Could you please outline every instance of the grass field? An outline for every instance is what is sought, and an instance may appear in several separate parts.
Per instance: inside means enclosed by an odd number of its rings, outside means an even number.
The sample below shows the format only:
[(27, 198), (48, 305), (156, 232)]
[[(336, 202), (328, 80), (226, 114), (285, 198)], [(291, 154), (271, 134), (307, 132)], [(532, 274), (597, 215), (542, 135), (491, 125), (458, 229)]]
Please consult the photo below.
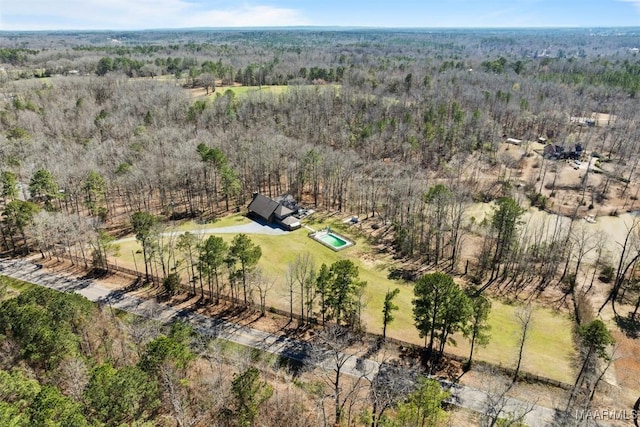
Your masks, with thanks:
[(274, 94), (279, 94), (284, 92), (288, 90), (289, 86), (284, 85), (280, 85), (268, 86), (262, 85), (264, 86), (239, 86), (221, 87), (216, 89), (216, 93), (224, 94), (227, 90), (231, 90), (236, 96), (240, 96), (245, 95), (251, 92), (257, 93), (258, 92)]
[(194, 221), (188, 221), (180, 224), (173, 228), (177, 231), (195, 231), (203, 229), (212, 228), (218, 228), (238, 225), (247, 224), (251, 222), (251, 220), (244, 216), (240, 215), (233, 215), (218, 219), (205, 223), (198, 223)]
[[(257, 93), (278, 95), (286, 92), (294, 88), (314, 88), (317, 90), (333, 90), (339, 87), (339, 85), (311, 85), (299, 86), (277, 85), (264, 85), (260, 86), (224, 86), (216, 87), (216, 91), (213, 93), (209, 93), (209, 100), (215, 100), (217, 96), (222, 96), (228, 91), (233, 92), (236, 97), (241, 97), (250, 94), (257, 94)], [(196, 88), (194, 89), (188, 89), (193, 97), (203, 97), (206, 93), (204, 88)]]
[[(387, 334), (391, 337), (420, 345), (424, 342), (413, 325), (412, 310), (413, 288), (411, 284), (387, 278), (396, 262), (390, 256), (377, 254), (369, 244), (335, 219), (320, 218), (310, 222), (310, 226), (316, 230), (330, 225), (333, 229), (355, 241), (356, 245), (339, 252), (335, 252), (308, 237), (308, 230), (303, 228), (284, 235), (250, 235), (251, 240), (262, 247), (262, 257), (258, 265), (266, 276), (275, 279), (275, 286), (267, 296), (267, 305), (288, 310), (288, 295), (284, 279), (289, 263), (294, 260), (297, 254), (307, 252), (311, 254), (317, 268), (323, 263), (329, 265), (340, 259), (351, 259), (359, 269), (361, 279), (368, 282), (364, 299), (365, 307), (362, 317), (366, 328), (371, 333), (382, 333), (381, 313), (385, 294), (388, 289), (399, 288), (401, 293), (397, 296), (396, 302), (400, 309), (394, 313), (395, 320), (388, 328)], [(525, 347), (526, 354), (523, 360), (523, 369), (535, 374), (570, 383), (573, 379), (575, 350), (572, 340), (572, 323), (568, 318), (553, 311), (537, 307), (533, 314), (534, 324)], [(477, 348), (474, 358), (505, 367), (514, 367), (516, 362), (520, 330), (515, 315), (516, 307), (494, 300), (490, 317), (492, 341), (486, 348)], [(135, 254), (138, 271), (143, 269), (142, 253), (136, 253), (141, 248), (136, 241), (122, 242), (117, 263), (134, 269), (133, 255)], [(251, 221), (244, 216), (234, 215), (209, 224), (184, 223), (173, 230), (185, 231), (239, 225)], [(448, 346), (446, 351), (468, 357), (469, 347), (468, 340), (456, 336), (458, 343), (456, 347)], [(231, 242), (234, 234), (219, 234), (225, 241)]]
[(28, 290), (36, 286), (36, 285), (6, 276), (0, 274), (0, 300)]
[[(535, 306), (532, 316), (532, 325), (525, 343), (522, 370), (538, 375), (571, 384), (575, 379), (575, 369), (573, 362), (577, 356), (572, 338), (572, 331), (573, 323), (567, 316), (552, 310)], [(517, 305), (506, 304), (493, 298), (491, 314), (489, 319), (491, 339), (490, 343), (484, 348), (476, 347), (474, 359), (481, 360), (500, 366), (510, 368), (515, 368), (517, 361), (521, 332), (521, 328), (516, 317)], [(469, 344), (466, 339), (460, 338), (457, 347), (448, 346), (446, 351), (466, 357), (469, 353)]]

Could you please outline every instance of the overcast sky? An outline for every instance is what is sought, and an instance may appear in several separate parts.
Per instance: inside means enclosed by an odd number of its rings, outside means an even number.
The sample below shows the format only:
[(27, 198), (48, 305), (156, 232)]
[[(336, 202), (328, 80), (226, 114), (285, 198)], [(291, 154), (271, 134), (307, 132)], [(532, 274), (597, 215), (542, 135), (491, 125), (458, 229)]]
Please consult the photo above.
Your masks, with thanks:
[(21, 30), (102, 29), (125, 30), (167, 28), (212, 27), (318, 26), (415, 27), (593, 27), (640, 26), (640, 0), (297, 0), (44, 0), (0, 0), (0, 30)]

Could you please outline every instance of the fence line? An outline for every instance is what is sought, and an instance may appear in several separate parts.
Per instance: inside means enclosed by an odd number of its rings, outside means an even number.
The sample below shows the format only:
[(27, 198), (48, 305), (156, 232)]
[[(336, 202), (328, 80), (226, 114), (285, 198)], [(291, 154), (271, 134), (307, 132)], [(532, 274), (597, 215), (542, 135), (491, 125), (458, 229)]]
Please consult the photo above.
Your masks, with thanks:
[[(549, 378), (526, 372), (519, 372), (519, 378), (526, 381), (546, 384), (567, 390), (571, 390), (572, 386), (566, 383)], [(243, 302), (245, 301), (225, 294), (219, 294), (218, 299), (251, 309), (258, 311), (262, 311), (263, 307), (259, 304), (252, 301)], [(140, 279), (145, 276), (145, 273), (116, 265), (117, 264), (106, 263), (107, 271), (117, 271)], [(294, 313), (271, 306), (264, 307), (264, 311), (299, 321), (304, 320), (300, 314)], [(389, 337), (385, 337), (385, 342), (405, 348), (420, 349), (423, 347), (412, 343)], [(516, 373), (514, 369), (501, 366), (491, 365), (485, 362), (473, 362), (481, 366), (486, 366), (499, 371), (508, 376), (512, 376)], [(59, 256), (66, 258), (77, 264), (83, 264), (86, 262), (82, 258), (68, 254), (60, 254)], [(462, 363), (466, 361), (466, 357), (444, 352), (445, 357)], [(380, 335), (365, 331), (364, 335), (368, 340), (375, 341), (382, 339)], [(179, 288), (188, 293), (192, 291), (192, 285), (180, 282)], [(150, 280), (158, 285), (162, 283), (162, 279), (156, 275), (149, 274)], [(203, 287), (203, 293), (206, 298), (213, 301), (213, 296), (208, 289)], [(312, 317), (311, 322), (318, 322), (318, 318)]]
[[(228, 302), (258, 311), (262, 311), (262, 306), (252, 300), (248, 300), (246, 303), (242, 300), (225, 294), (218, 294), (217, 299)], [(108, 272), (112, 272), (116, 271), (122, 273), (141, 279), (146, 276), (144, 272), (130, 269), (107, 262), (105, 270)], [(280, 309), (275, 307), (264, 307), (264, 311), (297, 320), (302, 320), (302, 315), (295, 313), (290, 313), (289, 311)], [(58, 256), (68, 259), (75, 264), (85, 264), (85, 260), (77, 256), (64, 253)], [(179, 289), (190, 294), (194, 285), (180, 281)], [(203, 296), (211, 301), (215, 298), (215, 293), (212, 294), (205, 285), (202, 290)], [(149, 280), (157, 285), (162, 284), (163, 279), (153, 274), (149, 274)]]

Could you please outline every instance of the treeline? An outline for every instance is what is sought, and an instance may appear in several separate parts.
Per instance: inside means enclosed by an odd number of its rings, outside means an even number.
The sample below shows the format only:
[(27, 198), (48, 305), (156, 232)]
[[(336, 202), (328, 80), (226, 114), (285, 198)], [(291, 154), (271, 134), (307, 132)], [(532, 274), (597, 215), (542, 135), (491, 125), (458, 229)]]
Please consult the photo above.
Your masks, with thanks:
[(590, 62), (578, 64), (568, 63), (559, 63), (556, 61), (549, 61), (549, 71), (541, 73), (540, 78), (544, 80), (552, 80), (573, 85), (587, 85), (619, 88), (625, 91), (630, 97), (635, 98), (638, 94), (640, 87), (640, 60), (635, 60), (635, 54), (633, 59), (615, 60), (600, 59)]
[(4, 347), (0, 362), (0, 420), (3, 425), (21, 426), (42, 425), (62, 425), (85, 426), (154, 424), (238, 426), (330, 425), (405, 426), (428, 418), (430, 425), (444, 425), (447, 419), (443, 402), (450, 397), (436, 380), (426, 379), (413, 370), (384, 364), (376, 375), (365, 369), (355, 375), (344, 370), (344, 363), (357, 356), (342, 353), (358, 339), (349, 331), (335, 327), (319, 333), (317, 339), (310, 345), (308, 358), (303, 363), (309, 368), (287, 370), (287, 362), (276, 362), (258, 353), (198, 334), (186, 323), (176, 322), (164, 327), (152, 320), (125, 317), (110, 310), (106, 305), (97, 306), (80, 296), (36, 287), (0, 302), (0, 340)]
[[(557, 61), (581, 71), (589, 71), (594, 58), (609, 57), (612, 72), (628, 73), (619, 58), (632, 57), (636, 42), (634, 31), (594, 36), (585, 30), (565, 31), (501, 31), (497, 33), (482, 30), (429, 32), (415, 31), (277, 31), (184, 31), (166, 32), (47, 34), (41, 38), (57, 41), (55, 49), (32, 34), (10, 34), (0, 40), (8, 45), (5, 51), (10, 52), (18, 41), (24, 46), (22, 52), (31, 54), (18, 61), (21, 67), (46, 70), (41, 76), (67, 73), (73, 70), (83, 73), (103, 73), (105, 68), (98, 68), (99, 61), (112, 61), (122, 65), (108, 70), (134, 76), (153, 76), (165, 74), (184, 76), (199, 70), (205, 61), (221, 61), (232, 70), (229, 74), (236, 82), (246, 84), (248, 80), (237, 79), (249, 66), (262, 67), (263, 84), (285, 84), (300, 77), (302, 68), (326, 70), (308, 80), (340, 81), (340, 68), (403, 69), (437, 62), (441, 71), (453, 64), (469, 69), (485, 69), (498, 73), (505, 72), (503, 61), (513, 65), (515, 72), (535, 76), (540, 69), (526, 66), (532, 62)], [(168, 58), (180, 59), (185, 65), (178, 69), (160, 64)], [(6, 63), (10, 65), (18, 65), (12, 55)], [(269, 68), (273, 61), (277, 66)]]
[[(616, 168), (597, 188), (588, 188), (584, 179), (577, 190), (592, 194), (592, 205), (604, 202), (617, 175), (631, 182), (639, 156), (634, 102), (622, 89), (542, 80), (539, 76), (561, 67), (587, 67), (583, 60), (503, 54), (494, 59), (463, 55), (452, 34), (376, 34), (344, 34), (349, 43), (343, 47), (335, 43), (313, 52), (264, 43), (244, 48), (238, 43), (216, 46), (228, 59), (207, 57), (192, 60), (193, 79), (222, 74), (230, 81), (246, 79), (248, 84), (270, 84), (272, 76), (287, 70), (305, 81), (343, 67), (339, 85), (293, 86), (278, 94), (258, 91), (237, 97), (232, 90), (195, 101), (171, 82), (131, 80), (107, 71), (104, 76), (55, 78), (45, 84), (36, 80), (5, 83), (7, 97), (0, 119), (0, 167), (3, 173), (3, 245), (11, 250), (59, 246), (80, 250), (87, 237), (71, 237), (63, 231), (70, 226), (94, 236), (110, 226), (128, 224), (132, 214), (140, 211), (169, 218), (210, 217), (244, 206), (255, 190), (273, 196), (289, 193), (310, 206), (359, 214), (378, 223), (401, 255), (438, 266), (458, 269), (464, 238), (493, 233), (489, 224), (469, 224), (461, 221), (470, 203), (508, 198), (527, 205), (515, 183), (521, 162), (508, 162), (497, 154), (504, 136), (516, 136), (528, 142), (543, 137), (562, 143), (579, 139), (586, 150), (597, 151)], [(511, 236), (521, 243), (496, 243), (503, 235), (487, 238), (483, 251), (473, 254), (472, 271), (480, 281), (489, 277), (521, 287), (535, 276), (542, 290), (557, 276), (566, 282), (581, 258), (572, 253), (571, 229), (547, 225), (554, 232), (521, 237), (522, 226)], [(612, 113), (615, 126), (584, 128), (570, 121), (571, 116), (586, 117), (595, 111)], [(539, 204), (545, 199), (534, 179), (524, 184), (524, 193)], [(328, 33), (309, 39), (297, 33), (293, 38), (310, 44), (343, 34)], [(512, 45), (514, 40), (483, 38), (480, 45)], [(502, 72), (470, 66), (486, 61), (504, 66)], [(173, 58), (157, 64), (184, 70), (184, 61)], [(89, 226), (76, 227), (80, 217), (96, 218)], [(537, 270), (527, 269), (525, 260), (545, 267)], [(412, 40), (400, 50), (393, 40)], [(619, 196), (634, 197), (628, 184)], [(549, 166), (543, 159), (539, 179)], [(255, 52), (269, 52), (258, 61)], [(242, 76), (234, 75), (242, 64)], [(45, 209), (39, 215), (34, 205)]]
[[(176, 322), (165, 328), (153, 321), (138, 319), (121, 320), (106, 307), (97, 307), (82, 297), (40, 288), (34, 288), (0, 303), (0, 335), (5, 349), (0, 370), (1, 395), (0, 416), (3, 425), (27, 426), (34, 425), (62, 425), (85, 426), (115, 425), (174, 422), (178, 425), (218, 425), (233, 426), (252, 425), (258, 418), (262, 425), (283, 425), (269, 412), (275, 412), (304, 424), (309, 414), (302, 404), (304, 400), (299, 389), (280, 390), (278, 397), (266, 402), (272, 396), (273, 388), (262, 379), (268, 371), (246, 365), (230, 366), (233, 351), (225, 351), (222, 343), (207, 340), (197, 334), (186, 324)], [(237, 373), (232, 376), (227, 369)]]
[[(170, 74), (178, 80), (187, 79), (187, 84), (193, 87), (206, 86), (202, 81), (208, 77), (214, 83), (219, 80), (223, 85), (241, 84), (247, 86), (301, 84), (314, 82), (331, 83), (340, 82), (344, 75), (346, 67), (342, 65), (327, 68), (315, 66), (308, 67), (302, 66), (297, 72), (289, 70), (286, 74), (277, 66), (281, 60), (277, 57), (266, 63), (251, 63), (237, 69), (229, 63), (224, 63), (220, 60), (214, 62), (210, 60), (199, 61), (195, 58), (177, 57), (155, 58), (152, 62), (123, 56), (102, 57), (95, 68), (95, 74), (102, 76), (108, 73), (121, 73), (131, 77), (153, 77)], [(51, 76), (55, 70), (45, 69), (44, 75)]]
[[(24, 426), (56, 423), (61, 425), (90, 426), (172, 422), (178, 425), (263, 426), (304, 425), (348, 425), (390, 427), (415, 425), (425, 419), (432, 425), (447, 425), (450, 394), (435, 380), (425, 378), (421, 370), (392, 360), (374, 368), (366, 358), (381, 344), (365, 342), (356, 330), (333, 323), (318, 331), (307, 345), (301, 367), (217, 340), (195, 332), (189, 324), (176, 321), (165, 327), (154, 321), (115, 313), (107, 304), (95, 305), (79, 295), (32, 286), (11, 299), (0, 293), (0, 335), (3, 351), (0, 361), (0, 419), (4, 425)], [(471, 289), (464, 293), (451, 277), (440, 272), (424, 275), (415, 285), (413, 306), (414, 319), (427, 348), (440, 355), (452, 334), (462, 332), (471, 340), (470, 364), (474, 345), (486, 345), (490, 336), (486, 321), (491, 306), (488, 300)], [(578, 331), (584, 352), (582, 365), (574, 386), (570, 389), (568, 407), (581, 408), (590, 405), (604, 371), (597, 366), (599, 361), (611, 362), (608, 348), (614, 341), (602, 321), (586, 319)], [(488, 391), (486, 414), (478, 417), (486, 425), (499, 421), (520, 422), (533, 407), (520, 404), (508, 413), (500, 403), (518, 377), (517, 368), (513, 381)], [(339, 261), (329, 269), (323, 266), (317, 276), (319, 284), (327, 272), (333, 276), (326, 282), (344, 290), (339, 276), (346, 271)], [(568, 410), (557, 415), (566, 425), (574, 412)], [(522, 346), (530, 324), (528, 319), (522, 326)], [(347, 368), (352, 360), (357, 360), (355, 369)]]
[(36, 55), (39, 51), (31, 49), (15, 48), (0, 48), (0, 63), (15, 65), (24, 65), (26, 62), (29, 55)]
[[(449, 89), (447, 81), (438, 81), (441, 90), (415, 83), (412, 75), (401, 83), (415, 104), (389, 103), (383, 96), (366, 98), (367, 87), (345, 85), (341, 88), (292, 88), (280, 96), (260, 94), (237, 97), (230, 91), (208, 102), (198, 100), (193, 104), (179, 88), (154, 82), (127, 82), (109, 77), (87, 81), (82, 85), (71, 79), (61, 79), (53, 86), (22, 93), (4, 110), (2, 155), (3, 167), (3, 241), (7, 249), (26, 248), (28, 234), (37, 247), (73, 246), (86, 239), (80, 231), (117, 223), (127, 224), (132, 213), (143, 211), (169, 218), (210, 217), (244, 205), (255, 190), (271, 196), (288, 193), (317, 207), (361, 214), (393, 229), (397, 250), (403, 255), (457, 268), (464, 236), (470, 232), (462, 217), (471, 202), (517, 196), (511, 184), (477, 179), (481, 168), (496, 162), (498, 121), (511, 120), (512, 131), (536, 134), (570, 126), (559, 120), (540, 121), (502, 108), (509, 100), (498, 101), (492, 96), (456, 101), (441, 99)], [(571, 254), (557, 246), (568, 239), (566, 227), (555, 234), (559, 243), (546, 245), (548, 236), (536, 235), (532, 254), (546, 269), (531, 271), (512, 245), (497, 258), (510, 262), (510, 271), (541, 274), (541, 283), (548, 283)], [(63, 223), (72, 224), (87, 215), (99, 220), (92, 225), (77, 228), (76, 236), (69, 236)], [(617, 154), (635, 158), (634, 144), (621, 144), (631, 137), (619, 133)], [(530, 283), (529, 276), (516, 276), (516, 283)], [(555, 259), (545, 263), (543, 250)], [(532, 244), (517, 246), (527, 252)], [(38, 216), (36, 206), (45, 209)]]

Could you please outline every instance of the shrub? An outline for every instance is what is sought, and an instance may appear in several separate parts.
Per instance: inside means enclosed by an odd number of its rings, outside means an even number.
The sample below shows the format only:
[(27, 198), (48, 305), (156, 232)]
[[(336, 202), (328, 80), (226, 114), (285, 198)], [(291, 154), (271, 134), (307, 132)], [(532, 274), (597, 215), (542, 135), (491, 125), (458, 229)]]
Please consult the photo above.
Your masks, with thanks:
[(615, 272), (615, 270), (613, 266), (609, 265), (605, 265), (602, 269), (598, 278), (601, 282), (606, 283), (610, 283), (613, 279)]
[(163, 281), (163, 285), (165, 292), (170, 296), (174, 296), (179, 287), (180, 283), (180, 277), (177, 273), (173, 272), (168, 275)]
[(531, 192), (527, 194), (527, 196), (531, 202), (532, 206), (538, 207), (540, 210), (547, 208), (548, 198), (540, 193), (535, 192)]

